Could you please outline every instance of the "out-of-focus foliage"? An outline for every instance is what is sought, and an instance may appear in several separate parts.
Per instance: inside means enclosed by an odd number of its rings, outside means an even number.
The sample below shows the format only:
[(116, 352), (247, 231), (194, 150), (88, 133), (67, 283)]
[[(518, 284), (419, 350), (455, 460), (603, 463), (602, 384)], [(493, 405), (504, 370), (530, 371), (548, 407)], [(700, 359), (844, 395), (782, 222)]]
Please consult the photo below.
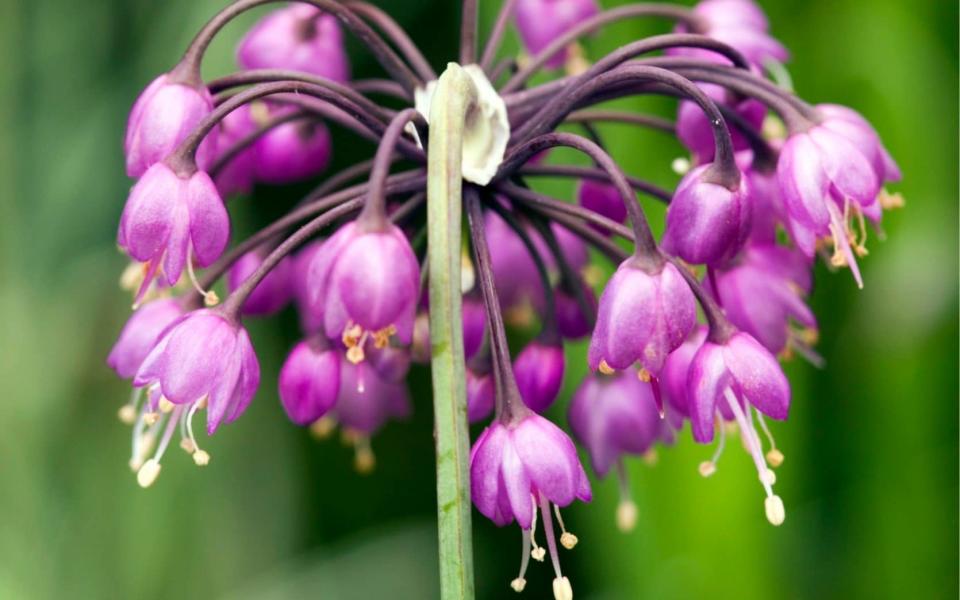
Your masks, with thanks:
[[(334, 440), (319, 445), (284, 420), (272, 382), (295, 331), (292, 315), (250, 326), (263, 363), (264, 383), (251, 411), (206, 444), (214, 459), (204, 471), (173, 449), (156, 486), (145, 493), (126, 468), (127, 430), (113, 416), (128, 392), (102, 362), (127, 313), (129, 299), (116, 286), (123, 264), (112, 238), (129, 183), (122, 174), (121, 139), (129, 104), (153, 75), (171, 66), (195, 30), (223, 3), (215, 0), (7, 0), (0, 4), (0, 420), (0, 598), (429, 598), (437, 596), (429, 380), (422, 370), (411, 377), (417, 415), (375, 439), (379, 470), (368, 478), (351, 472), (349, 452)], [(848, 273), (831, 275), (819, 267), (814, 302), (822, 321), (821, 351), (829, 366), (822, 372), (800, 363), (789, 366), (796, 398), (790, 422), (774, 429), (787, 458), (777, 482), (789, 512), (785, 526), (775, 530), (763, 519), (761, 490), (745, 455), (730, 447), (713, 479), (700, 479), (695, 467), (711, 450), (693, 445), (687, 434), (652, 467), (638, 462), (629, 469), (641, 513), (636, 533), (624, 537), (614, 527), (615, 483), (597, 483), (594, 503), (567, 511), (566, 519), (582, 543), (562, 558), (580, 598), (929, 598), (954, 596), (957, 577), (957, 311), (957, 5), (942, 0), (784, 0), (763, 2), (777, 34), (795, 53), (790, 73), (805, 98), (853, 105), (872, 120), (904, 170), (907, 208), (885, 218), (886, 242), (874, 239), (865, 267), (866, 290), (858, 293)], [(437, 66), (456, 54), (458, 3), (452, 0), (384, 0), (378, 3), (407, 26)], [(520, 538), (515, 528), (498, 529), (476, 517), (479, 597), (502, 598), (519, 562)], [(681, 150), (654, 133), (605, 127), (603, 137), (628, 171), (673, 185), (669, 164)], [(286, 206), (296, 191), (259, 190), (256, 198), (231, 205), (238, 233)], [(666, 26), (640, 22), (616, 26), (585, 44), (592, 56)], [(239, 24), (214, 44), (207, 66), (210, 76), (229, 70)], [(336, 164), (346, 165), (372, 150), (337, 134)], [(582, 348), (572, 353), (565, 398), (584, 371)], [(533, 568), (528, 595), (549, 590), (547, 568)], [(356, 75), (376, 74), (370, 60), (352, 44)], [(480, 1), (487, 28), (499, 3)], [(566, 184), (547, 184), (544, 189), (569, 195)], [(665, 101), (643, 105), (669, 111)]]

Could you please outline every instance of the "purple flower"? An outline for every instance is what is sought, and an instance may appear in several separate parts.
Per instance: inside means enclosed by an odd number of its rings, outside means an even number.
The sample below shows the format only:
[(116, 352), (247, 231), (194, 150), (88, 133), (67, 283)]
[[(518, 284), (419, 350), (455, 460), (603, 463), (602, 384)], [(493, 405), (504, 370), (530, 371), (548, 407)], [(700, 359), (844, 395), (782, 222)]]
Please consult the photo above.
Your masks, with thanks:
[(405, 384), (389, 382), (380, 377), (373, 365), (366, 361), (356, 364), (341, 358), (340, 390), (336, 406), (336, 415), (339, 422), (345, 427), (369, 436), (375, 433), (391, 418), (404, 418), (410, 414), (409, 399)]
[(667, 355), (682, 343), (696, 323), (696, 308), (693, 294), (681, 275), (671, 263), (664, 263), (659, 272), (650, 273), (635, 264), (631, 258), (621, 264), (608, 283), (600, 299), (597, 322), (589, 347), (588, 360), (592, 370), (610, 371), (626, 369), (637, 361), (649, 373), (654, 376), (658, 374)]
[(471, 497), (478, 510), (500, 527), (515, 520), (522, 529), (524, 549), (520, 575), (511, 584), (514, 590), (522, 591), (526, 582), (524, 577), (529, 555), (542, 560), (545, 551), (535, 541), (535, 516), (539, 510), (556, 577), (553, 584), (556, 598), (572, 598), (569, 581), (561, 574), (551, 513), (556, 512), (562, 532), (560, 542), (568, 549), (577, 543), (577, 538), (568, 532), (559, 516), (559, 508), (570, 504), (576, 499), (588, 502), (592, 496), (588, 479), (580, 462), (573, 442), (561, 429), (543, 417), (531, 413), (514, 422), (504, 423), (498, 420), (484, 430), (474, 444), (470, 459)]
[(462, 312), (463, 345), (465, 358), (469, 360), (478, 352), (482, 345), (484, 338), (486, 326), (486, 310), (481, 299), (467, 295), (463, 297)]
[(574, 394), (570, 405), (568, 418), (572, 431), (588, 450), (594, 471), (602, 478), (625, 454), (642, 455), (651, 449), (659, 435), (661, 421), (650, 383), (641, 381), (636, 370), (628, 369), (611, 376), (595, 374), (587, 376)]
[(305, 72), (340, 82), (349, 80), (349, 64), (337, 18), (332, 15), (321, 13), (316, 7), (299, 4), (294, 5), (272, 12), (259, 21), (244, 37), (237, 50), (237, 61), (244, 69), (281, 69)]
[(411, 354), (409, 349), (390, 345), (378, 348), (374, 340), (368, 340), (364, 352), (367, 359), (382, 380), (392, 383), (403, 383), (409, 371), (411, 363)]
[(810, 292), (812, 284), (810, 261), (803, 254), (781, 246), (765, 245), (750, 245), (736, 262), (716, 272), (712, 281), (714, 285), (714, 295), (732, 323), (755, 338), (771, 352), (776, 353), (785, 349), (790, 338), (797, 339), (797, 334), (791, 334), (791, 318), (802, 326), (815, 330), (817, 325), (816, 318), (804, 301), (804, 295)]
[[(252, 190), (255, 178), (256, 156), (252, 148), (248, 147), (233, 156), (214, 176), (214, 181), (222, 198), (227, 198), (236, 194), (249, 194)], [(251, 117), (250, 104), (245, 104), (232, 111), (221, 121), (219, 131), (216, 156), (218, 161), (237, 144), (256, 130), (257, 126)]]
[(707, 327), (698, 325), (691, 333), (683, 343), (669, 354), (664, 363), (660, 379), (660, 389), (666, 404), (673, 412), (685, 417), (690, 417), (690, 404), (687, 387), (687, 379), (689, 368), (694, 356), (707, 338)]
[[(156, 78), (140, 95), (133, 106), (128, 121), (124, 145), (127, 174), (131, 177), (140, 177), (153, 165), (163, 160), (182, 142), (213, 109), (213, 99), (206, 87), (201, 84), (195, 85), (179, 81), (168, 72)], [(200, 168), (206, 168), (212, 160), (217, 146), (217, 132), (215, 127), (205, 138), (197, 150), (196, 159)]]
[(535, 341), (524, 348), (514, 361), (514, 371), (517, 385), (524, 403), (534, 411), (541, 413), (548, 409), (559, 393), (563, 381), (564, 369), (564, 355), (562, 346), (558, 343), (546, 343)]
[(163, 331), (183, 313), (183, 308), (179, 300), (168, 298), (152, 301), (142, 306), (133, 313), (123, 328), (107, 359), (107, 363), (121, 378), (128, 379), (133, 377)]
[[(709, 163), (714, 159), (715, 147), (714, 135), (708, 118), (700, 106), (690, 101), (683, 101), (679, 103), (676, 126), (678, 138), (692, 153), (698, 165)], [(723, 87), (707, 84), (699, 84), (700, 88), (717, 103), (729, 104), (747, 123), (757, 130), (761, 129), (766, 113), (766, 107), (757, 100), (749, 98), (738, 99), (735, 103), (729, 101), (734, 99)], [(737, 127), (728, 127), (735, 150), (742, 150), (748, 148), (747, 142)]]
[[(583, 179), (577, 187), (577, 197), (580, 205), (601, 215), (622, 224), (627, 218), (626, 208), (618, 189), (609, 183)], [(608, 235), (606, 228), (591, 225), (600, 232)]]
[(175, 285), (191, 257), (202, 267), (210, 266), (221, 254), (229, 238), (230, 224), (225, 207), (210, 177), (204, 171), (197, 171), (188, 176), (180, 176), (165, 163), (161, 162), (151, 166), (133, 188), (122, 213), (118, 234), (118, 244), (134, 259), (147, 263), (147, 273), (140, 293), (146, 290), (162, 263), (164, 280), (171, 286)]
[[(557, 288), (554, 295), (557, 325), (558, 331), (566, 339), (578, 339), (590, 334), (593, 327), (592, 319), (586, 315), (576, 297), (562, 289)], [(597, 308), (597, 297), (591, 288), (585, 287), (586, 300), (595, 316)]]
[[(285, 258), (271, 270), (248, 297), (242, 308), (242, 313), (246, 315), (269, 315), (281, 310), (290, 300), (293, 294), (293, 285), (292, 281), (294, 265), (291, 258)], [(229, 270), (227, 276), (227, 286), (231, 292), (235, 290), (254, 273), (264, 260), (263, 249), (251, 251), (240, 257)]]
[(879, 189), (879, 179), (870, 158), (845, 136), (824, 125), (816, 125), (807, 131), (791, 135), (784, 144), (777, 166), (777, 175), (785, 206), (791, 218), (818, 237), (831, 236), (836, 249), (834, 265), (849, 265), (858, 284), (862, 288), (862, 280), (853, 252), (862, 252), (862, 242), (855, 239), (848, 230), (847, 219), (871, 210), (876, 202)]
[[(538, 54), (557, 38), (582, 21), (598, 13), (599, 9), (595, 0), (519, 0), (516, 5), (516, 22), (523, 43), (529, 53)], [(562, 51), (551, 57), (547, 64), (547, 68), (557, 68), (563, 65), (568, 52)]]
[[(302, 331), (308, 336), (323, 331), (323, 320), (322, 307), (311, 307), (311, 295), (308, 283), (310, 266), (323, 245), (323, 241), (314, 241), (307, 244), (292, 256), (293, 265), (291, 271), (291, 287), (293, 298), (297, 306)], [(324, 298), (318, 298), (321, 303)]]
[[(703, 0), (696, 5), (692, 11), (704, 20), (705, 29), (695, 32), (706, 35), (731, 46), (743, 54), (747, 60), (757, 67), (763, 67), (764, 63), (771, 59), (781, 62), (788, 60), (789, 54), (785, 48), (768, 33), (768, 23), (764, 14), (757, 4), (751, 0)], [(690, 56), (719, 62), (727, 60), (715, 53), (704, 49), (688, 48), (670, 49), (669, 54)], [(686, 29), (680, 26), (679, 30)]]
[(389, 225), (385, 231), (364, 231), (362, 225), (352, 222), (343, 226), (324, 244), (312, 260), (308, 277), (311, 296), (310, 304), (314, 307), (321, 306), (326, 334), (332, 338), (342, 338), (350, 349), (360, 349), (351, 354), (352, 358), (363, 360), (362, 346), (371, 334), (381, 348), (393, 334), (404, 344), (410, 344), (420, 284), (420, 271), (418, 262), (406, 238), (397, 226)]
[(495, 402), (494, 383), (492, 373), (478, 374), (468, 367), (466, 371), (466, 390), (468, 419), (470, 423), (476, 423), (488, 417), (493, 409)]
[(289, 354), (280, 372), (278, 384), (280, 400), (289, 418), (298, 425), (308, 425), (315, 422), (329, 412), (335, 406), (340, 386), (340, 353), (335, 350), (323, 336), (315, 336), (297, 344)]
[(848, 140), (869, 159), (880, 182), (897, 182), (901, 180), (902, 175), (899, 167), (882, 143), (876, 131), (864, 117), (854, 110), (844, 106), (831, 104), (820, 104), (815, 107), (824, 118), (822, 126), (840, 135)]
[[(254, 168), (257, 180), (269, 184), (287, 184), (314, 177), (325, 169), (331, 157), (331, 141), (329, 131), (323, 123), (314, 119), (309, 118), (281, 124), (272, 128), (259, 138), (253, 145), (255, 160)], [(284, 111), (272, 110), (269, 114), (273, 116), (282, 115)]]
[(182, 316), (167, 328), (143, 362), (133, 380), (134, 386), (155, 390), (159, 396), (178, 406), (192, 406), (205, 400), (207, 404), (207, 433), (212, 435), (221, 423), (230, 423), (245, 411), (258, 387), (260, 374), (258, 362), (246, 330), (217, 311), (203, 309)]
[(742, 248), (750, 233), (751, 213), (746, 179), (741, 177), (737, 189), (730, 189), (708, 179), (710, 165), (703, 165), (689, 172), (679, 183), (667, 212), (665, 232), (663, 238), (663, 248), (688, 262), (696, 264), (718, 265), (730, 259)]

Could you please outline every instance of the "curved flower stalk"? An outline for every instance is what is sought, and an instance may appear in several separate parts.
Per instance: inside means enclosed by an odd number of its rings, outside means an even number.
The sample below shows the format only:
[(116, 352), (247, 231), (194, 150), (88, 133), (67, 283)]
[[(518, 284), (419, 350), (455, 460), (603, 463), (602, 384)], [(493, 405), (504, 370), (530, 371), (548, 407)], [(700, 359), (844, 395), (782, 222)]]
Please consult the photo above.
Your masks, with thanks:
[[(470, 501), (497, 526), (517, 522), (523, 542), (520, 572), (509, 586), (523, 592), (529, 560), (551, 560), (554, 598), (571, 600), (574, 586), (561, 570), (560, 549), (578, 544), (559, 511), (591, 499), (591, 486), (572, 439), (548, 417), (568, 376), (564, 347), (569, 340), (590, 336), (588, 361), (593, 373), (580, 383), (569, 408), (570, 424), (599, 477), (615, 468), (622, 483), (618, 527), (629, 531), (638, 520), (624, 476), (624, 461), (673, 440), (688, 420), (695, 443), (718, 441), (715, 455), (698, 469), (713, 475), (728, 431), (739, 431), (765, 492), (764, 511), (774, 526), (785, 522), (785, 503), (773, 490), (773, 469), (784, 461), (765, 419), (786, 420), (793, 396), (777, 358), (799, 353), (815, 362), (816, 317), (805, 303), (818, 250), (832, 267), (849, 266), (859, 285), (868, 227), (903, 200), (881, 186), (900, 180), (901, 172), (869, 122), (851, 108), (810, 104), (766, 77), (765, 70), (787, 59), (786, 49), (771, 36), (764, 13), (753, 0), (704, 0), (692, 8), (644, 2), (605, 10), (594, 0), (505, 0), (484, 47), (478, 45), (477, 0), (464, 0), (460, 57), (438, 76), (403, 29), (379, 8), (361, 1), (304, 0), (268, 13), (243, 37), (236, 54), (241, 70), (209, 82), (199, 75), (207, 46), (233, 18), (274, 0), (237, 0), (202, 27), (177, 64), (147, 87), (130, 111), (125, 147), (128, 174), (136, 179), (119, 223), (118, 244), (135, 262), (136, 309), (107, 360), (135, 389), (119, 416), (134, 427), (131, 465), (144, 488), (154, 483), (174, 434), (199, 466), (211, 462), (192, 426), (196, 414), (205, 411), (208, 435), (241, 416), (259, 389), (259, 361), (241, 319), (260, 318), (294, 306), (305, 336), (288, 355), (278, 380), (278, 398), (291, 420), (323, 438), (337, 423), (356, 450), (356, 470), (366, 473), (375, 465), (371, 436), (413, 409), (404, 383), (411, 362), (432, 362), (436, 430), (441, 591), (443, 598), (473, 598)], [(595, 125), (600, 122), (677, 137), (691, 151), (695, 164), (671, 192), (622, 170)], [(281, 217), (231, 245), (231, 214), (253, 189), (317, 179), (316, 189)], [(598, 57), (588, 56), (578, 41), (620, 21), (645, 18), (663, 20), (663, 32)], [(328, 129), (341, 129), (376, 147), (370, 159), (336, 173), (325, 172), (333, 152)], [(678, 99), (678, 120), (605, 108), (608, 100), (654, 94)], [(344, 41), (349, 35), (370, 53), (385, 72), (381, 79), (352, 81)], [(575, 179), (576, 197), (557, 199), (536, 191), (535, 178)], [(543, 157), (558, 145), (583, 153), (591, 166), (559, 164)], [(520, 30), (525, 55), (504, 57), (499, 43), (512, 23)], [(657, 239), (644, 211), (666, 210), (666, 232)], [(507, 328), (522, 329), (532, 340), (523, 349), (508, 345)], [(760, 126), (771, 115), (783, 122), (784, 135)], [(563, 68), (555, 78), (531, 86), (538, 72)], [(467, 425), (489, 421), (472, 445)], [(222, 301), (212, 289), (223, 279), (230, 294)], [(604, 284), (597, 261), (616, 267)], [(666, 206), (640, 205), (638, 193)]]

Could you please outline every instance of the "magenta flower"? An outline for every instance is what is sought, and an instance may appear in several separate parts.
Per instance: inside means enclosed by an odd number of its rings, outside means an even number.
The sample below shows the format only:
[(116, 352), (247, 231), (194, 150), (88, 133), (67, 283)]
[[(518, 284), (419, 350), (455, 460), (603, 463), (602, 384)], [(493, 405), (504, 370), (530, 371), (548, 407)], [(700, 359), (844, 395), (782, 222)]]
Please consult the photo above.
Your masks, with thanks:
[(662, 243), (665, 250), (691, 263), (715, 266), (729, 260), (742, 248), (750, 233), (751, 209), (746, 179), (741, 177), (738, 187), (731, 189), (708, 179), (710, 165), (702, 165), (688, 173), (679, 183), (667, 212), (666, 225)]
[(480, 349), (484, 340), (486, 328), (486, 311), (482, 300), (465, 294), (462, 305), (462, 321), (464, 354), (466, 359), (472, 358)]
[[(707, 116), (699, 105), (690, 101), (683, 101), (678, 106), (676, 127), (678, 138), (692, 154), (697, 164), (702, 165), (713, 161), (715, 150), (714, 134)], [(736, 113), (755, 129), (760, 130), (766, 115), (766, 107), (758, 101), (750, 98), (736, 99), (722, 87), (708, 84), (700, 84), (699, 86), (714, 102), (728, 104)], [(735, 150), (745, 150), (749, 145), (737, 127), (728, 127)]]
[[(331, 157), (331, 141), (329, 131), (323, 123), (314, 119), (304, 119), (281, 124), (272, 128), (257, 140), (253, 146), (255, 157), (255, 172), (257, 181), (270, 184), (286, 184), (308, 179), (321, 173), (326, 167)], [(271, 111), (274, 116), (283, 112)]]
[[(292, 259), (285, 258), (262, 280), (248, 297), (242, 308), (242, 314), (260, 316), (273, 314), (284, 308), (291, 299), (293, 294), (293, 285), (292, 281), (294, 265)], [(263, 261), (264, 256), (263, 249), (251, 251), (240, 257), (229, 270), (227, 276), (227, 288), (232, 291), (236, 289), (249, 277), (253, 274)]]
[[(622, 224), (626, 219), (627, 215), (623, 200), (617, 188), (608, 183), (585, 179), (577, 187), (577, 197), (580, 205), (601, 215)], [(609, 233), (605, 228), (598, 226), (592, 226), (603, 234)]]
[(128, 379), (133, 377), (163, 331), (183, 314), (184, 310), (178, 299), (164, 298), (146, 303), (133, 313), (122, 330), (107, 359), (107, 363), (121, 378)]
[[(535, 55), (542, 51), (557, 38), (581, 21), (598, 13), (599, 9), (595, 0), (518, 0), (516, 7), (516, 22), (522, 41), (528, 52)], [(562, 51), (551, 57), (547, 64), (547, 68), (557, 68), (563, 65), (568, 52)]]
[(494, 407), (495, 401), (494, 381), (491, 373), (478, 374), (472, 369), (468, 367), (466, 371), (466, 390), (468, 419), (470, 423), (476, 423), (485, 419), (489, 416)]
[[(561, 336), (567, 339), (578, 339), (588, 335), (592, 332), (593, 323), (590, 317), (586, 314), (574, 295), (558, 288), (554, 294), (557, 328)], [(593, 314), (596, 314), (597, 306), (597, 297), (591, 288), (586, 287), (585, 291), (587, 303), (591, 307)]]
[[(143, 91), (134, 104), (129, 117), (124, 144), (127, 174), (131, 177), (140, 177), (152, 166), (166, 158), (198, 125), (213, 109), (213, 99), (205, 86), (184, 81), (172, 73), (167, 73), (158, 77)], [(202, 141), (196, 153), (197, 165), (205, 169), (212, 161), (217, 145), (217, 132), (215, 128)]]
[(588, 361), (591, 369), (605, 372), (626, 369), (637, 361), (650, 375), (657, 376), (668, 354), (682, 343), (696, 323), (696, 308), (693, 294), (681, 275), (671, 263), (664, 263), (659, 272), (650, 273), (635, 264), (631, 258), (621, 264), (605, 288), (600, 300), (597, 321), (588, 352)]
[(349, 80), (350, 70), (341, 32), (337, 19), (332, 15), (322, 13), (315, 7), (303, 4), (294, 4), (288, 7), (271, 12), (256, 24), (241, 41), (237, 51), (237, 61), (244, 69), (282, 69), (300, 71), (342, 82)]
[(118, 244), (134, 259), (146, 263), (147, 275), (141, 288), (141, 295), (147, 288), (161, 265), (166, 283), (171, 286), (175, 285), (191, 258), (203, 267), (209, 266), (221, 255), (229, 238), (230, 224), (225, 207), (210, 177), (204, 171), (197, 171), (187, 176), (178, 175), (164, 162), (153, 165), (133, 187), (122, 214), (118, 234)]
[[(252, 192), (255, 179), (255, 173), (257, 157), (252, 148), (248, 147), (232, 157), (214, 176), (214, 182), (222, 198), (226, 199), (234, 195), (248, 194)], [(237, 144), (258, 129), (251, 116), (250, 105), (244, 105), (231, 112), (221, 121), (215, 158), (219, 160)]]
[(297, 344), (289, 354), (280, 372), (279, 379), (279, 394), (281, 402), (289, 418), (298, 425), (308, 425), (315, 422), (329, 412), (335, 405), (340, 390), (340, 355), (323, 336), (314, 336)]
[(660, 389), (666, 405), (675, 413), (683, 417), (690, 417), (690, 404), (687, 386), (687, 377), (690, 365), (696, 353), (703, 344), (707, 336), (707, 327), (698, 325), (691, 333), (683, 343), (669, 354), (664, 363), (660, 379)]
[[(697, 32), (711, 37), (727, 44), (739, 51), (755, 66), (762, 67), (770, 59), (782, 62), (788, 61), (789, 54), (782, 44), (769, 35), (767, 19), (760, 7), (752, 0), (703, 0), (694, 7), (694, 13), (705, 21), (705, 29)], [(670, 50), (670, 54), (687, 55), (714, 61), (727, 61), (719, 55), (708, 50), (683, 48)]]
[(782, 246), (764, 245), (749, 245), (739, 259), (729, 266), (717, 271), (714, 278), (714, 295), (732, 323), (755, 338), (771, 352), (776, 353), (786, 349), (789, 340), (793, 345), (802, 344), (801, 335), (791, 329), (791, 320), (806, 328), (816, 331), (817, 321), (811, 310), (804, 302), (804, 295), (810, 292), (812, 284), (810, 261), (803, 254)]
[(514, 371), (518, 388), (525, 404), (537, 413), (542, 413), (550, 407), (559, 393), (563, 380), (565, 359), (562, 346), (558, 343), (549, 343), (534, 341), (524, 348), (514, 361)]
[(311, 306), (322, 306), (326, 334), (333, 338), (343, 338), (349, 349), (358, 348), (351, 356), (363, 360), (362, 346), (371, 334), (381, 347), (394, 335), (404, 344), (410, 344), (420, 284), (420, 271), (418, 262), (406, 238), (396, 226), (391, 225), (384, 231), (365, 231), (356, 221), (343, 226), (323, 244), (311, 263), (308, 281), (311, 291)]
[[(301, 330), (308, 336), (321, 332), (323, 328), (323, 319), (322, 306), (311, 306), (311, 294), (309, 284), (308, 286), (310, 266), (323, 245), (323, 241), (314, 241), (307, 244), (292, 256), (292, 265), (290, 277), (292, 294), (300, 319)], [(317, 298), (318, 303), (322, 303), (322, 298)]]
[(388, 345), (378, 348), (374, 340), (368, 340), (364, 350), (365, 356), (380, 378), (389, 383), (402, 383), (407, 378), (412, 360), (409, 348)]
[(820, 104), (815, 107), (820, 114), (824, 116), (822, 126), (840, 135), (848, 140), (869, 159), (880, 182), (899, 182), (903, 176), (898, 165), (882, 143), (879, 136), (873, 127), (862, 115), (850, 108), (844, 106), (832, 104)]

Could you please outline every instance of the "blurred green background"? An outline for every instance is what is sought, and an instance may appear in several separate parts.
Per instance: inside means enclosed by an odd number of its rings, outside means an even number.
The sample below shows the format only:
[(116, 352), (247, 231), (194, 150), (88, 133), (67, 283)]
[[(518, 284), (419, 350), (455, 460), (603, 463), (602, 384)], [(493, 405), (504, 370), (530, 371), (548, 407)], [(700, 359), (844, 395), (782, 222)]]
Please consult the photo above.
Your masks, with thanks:
[[(275, 374), (294, 336), (293, 315), (249, 324), (261, 357), (264, 383), (250, 412), (206, 443), (214, 461), (202, 471), (174, 449), (155, 488), (141, 491), (127, 469), (128, 431), (114, 416), (129, 391), (104, 365), (104, 358), (128, 313), (129, 297), (116, 286), (125, 261), (114, 249), (115, 228), (128, 187), (120, 148), (127, 110), (141, 87), (176, 61), (194, 31), (224, 3), (217, 0), (1, 0), (0, 5), (0, 453), (0, 598), (321, 598), (325, 599), (426, 598), (437, 597), (430, 403), (427, 372), (418, 369), (411, 377), (415, 418), (389, 427), (374, 440), (379, 469), (367, 478), (352, 472), (350, 451), (334, 440), (319, 444), (286, 421), (275, 396)], [(561, 557), (579, 598), (955, 598), (958, 566), (957, 41), (957, 3), (944, 0), (780, 0), (764, 2), (776, 34), (794, 52), (790, 71), (805, 98), (853, 105), (872, 120), (904, 170), (906, 209), (888, 215), (885, 242), (872, 239), (871, 256), (863, 262), (867, 288), (858, 293), (848, 273), (830, 274), (820, 266), (813, 301), (822, 323), (823, 372), (798, 362), (788, 367), (796, 395), (790, 422), (774, 426), (786, 459), (777, 484), (789, 510), (786, 524), (775, 530), (763, 518), (761, 489), (746, 455), (733, 444), (713, 479), (700, 479), (695, 467), (712, 449), (694, 446), (687, 434), (651, 468), (638, 460), (629, 468), (641, 515), (636, 532), (624, 536), (613, 527), (617, 488), (612, 480), (595, 483), (595, 502), (566, 510), (566, 519), (582, 543)], [(406, 26), (437, 67), (455, 55), (459, 7), (455, 0), (384, 0), (378, 3)], [(498, 530), (475, 513), (478, 597), (506, 598), (521, 554), (517, 528)], [(604, 128), (609, 146), (629, 172), (673, 184), (669, 164), (682, 150), (656, 134)], [(239, 232), (286, 205), (293, 192), (260, 189), (255, 199), (231, 205)], [(586, 44), (592, 57), (666, 25), (636, 22), (617, 26)], [(229, 71), (235, 44), (253, 14), (218, 38), (207, 61), (208, 76)], [(371, 148), (337, 133), (336, 162), (342, 166), (370, 153)], [(573, 348), (565, 393), (554, 414), (561, 418), (570, 393), (583, 373), (582, 347)], [(549, 569), (534, 564), (526, 597), (549, 596)], [(352, 46), (356, 76), (377, 74), (368, 57)], [(499, 3), (481, 0), (486, 28)], [(642, 105), (669, 113), (668, 102)], [(551, 184), (550, 191), (569, 194), (569, 187)]]

